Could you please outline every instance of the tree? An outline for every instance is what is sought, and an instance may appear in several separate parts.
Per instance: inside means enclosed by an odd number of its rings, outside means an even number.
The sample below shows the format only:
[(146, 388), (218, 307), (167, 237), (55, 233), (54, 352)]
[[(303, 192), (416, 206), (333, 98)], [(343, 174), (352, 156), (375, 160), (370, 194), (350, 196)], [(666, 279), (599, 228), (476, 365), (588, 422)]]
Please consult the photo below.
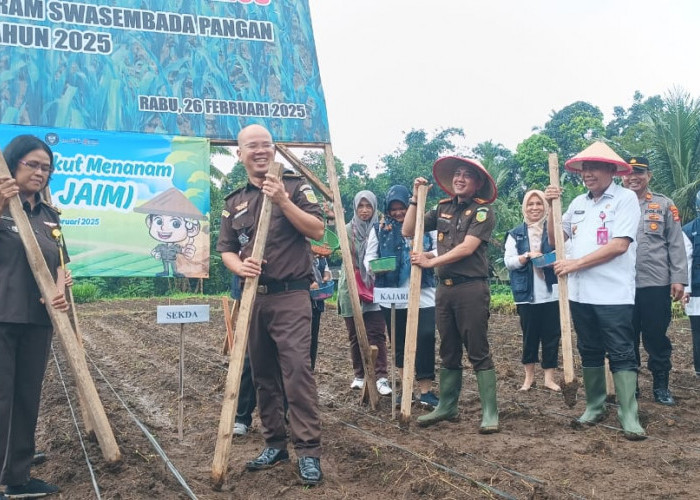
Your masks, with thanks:
[[(412, 130), (406, 134), (403, 146), (399, 148), (392, 154), (382, 157), (383, 168), (381, 173), (376, 177), (375, 185), (378, 190), (374, 193), (378, 195), (385, 193), (390, 186), (398, 184), (406, 186), (411, 191), (415, 177), (423, 177), (433, 184), (432, 173), (432, 166), (437, 159), (455, 151), (455, 144), (451, 141), (455, 136), (464, 137), (464, 131), (459, 128), (447, 128), (437, 132), (430, 140), (424, 129)], [(435, 186), (428, 193), (428, 206), (437, 202), (443, 195)]]
[(506, 148), (500, 143), (496, 144), (491, 140), (478, 144), (472, 151), (474, 155), (482, 164), (494, 179), (498, 190), (499, 198), (508, 196), (518, 185), (520, 178), (516, 162), (511, 151)]
[(654, 147), (653, 140), (653, 132), (649, 115), (662, 109), (664, 100), (658, 95), (646, 98), (637, 90), (633, 98), (633, 104), (626, 110), (620, 106), (614, 107), (614, 119), (610, 121), (606, 127), (605, 135), (608, 141), (618, 153), (624, 156), (650, 156)]
[(524, 191), (532, 189), (544, 189), (549, 183), (549, 175), (548, 158), (550, 153), (556, 153), (558, 149), (557, 143), (547, 135), (543, 133), (538, 133), (532, 135), (517, 146), (514, 157), (519, 167), (523, 191), (519, 194), (524, 194)]
[(546, 123), (542, 132), (555, 141), (559, 148), (560, 160), (565, 161), (584, 149), (594, 141), (604, 136), (605, 128), (603, 124), (603, 114), (598, 107), (582, 101), (577, 101), (552, 114), (550, 120)]
[(671, 197), (678, 206), (684, 221), (694, 218), (694, 197), (700, 185), (700, 101), (691, 98), (687, 92), (679, 88), (675, 88), (667, 93), (663, 100), (663, 107), (649, 114), (652, 125), (654, 152), (652, 156), (655, 185), (663, 192)]

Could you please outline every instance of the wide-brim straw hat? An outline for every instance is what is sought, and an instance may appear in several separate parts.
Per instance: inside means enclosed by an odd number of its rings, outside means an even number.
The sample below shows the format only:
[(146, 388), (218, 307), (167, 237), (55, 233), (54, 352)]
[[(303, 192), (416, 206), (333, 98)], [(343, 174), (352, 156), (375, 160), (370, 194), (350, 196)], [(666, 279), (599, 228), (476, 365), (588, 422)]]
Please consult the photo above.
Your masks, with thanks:
[(626, 175), (632, 172), (632, 167), (626, 162), (611, 148), (605, 142), (597, 141), (592, 144), (569, 160), (565, 164), (565, 169), (571, 172), (581, 174), (584, 162), (598, 162), (607, 163), (616, 166), (616, 171), (614, 175)]
[(496, 198), (498, 193), (496, 185), (494, 180), (483, 165), (478, 160), (451, 156), (440, 158), (433, 164), (433, 177), (442, 190), (451, 196), (455, 196), (452, 186), (452, 182), (455, 172), (458, 167), (467, 167), (479, 173), (484, 182), (482, 187), (475, 193), (474, 197), (475, 201), (484, 204), (492, 203)]

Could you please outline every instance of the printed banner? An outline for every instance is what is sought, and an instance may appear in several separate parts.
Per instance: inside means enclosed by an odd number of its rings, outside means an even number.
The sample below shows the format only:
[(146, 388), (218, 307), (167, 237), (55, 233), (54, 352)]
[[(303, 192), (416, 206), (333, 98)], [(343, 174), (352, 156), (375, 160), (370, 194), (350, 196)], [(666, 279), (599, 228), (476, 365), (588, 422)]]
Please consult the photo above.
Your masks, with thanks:
[(32, 134), (42, 139), (53, 149), (55, 169), (49, 184), (52, 204), (60, 208), (63, 232), (71, 259), (70, 269), (75, 277), (92, 276), (133, 277), (137, 276), (208, 277), (210, 247), (209, 230), (210, 210), (209, 141), (203, 138), (177, 137), (153, 134), (112, 133), (0, 125), (0, 141), (3, 147), (16, 135)]
[(326, 108), (320, 78), (308, 4), (308, 0), (110, 0), (9, 0), (0, 3), (0, 123), (80, 129), (139, 132), (227, 139), (235, 139), (240, 128), (255, 122), (267, 126), (277, 142), (329, 143)]

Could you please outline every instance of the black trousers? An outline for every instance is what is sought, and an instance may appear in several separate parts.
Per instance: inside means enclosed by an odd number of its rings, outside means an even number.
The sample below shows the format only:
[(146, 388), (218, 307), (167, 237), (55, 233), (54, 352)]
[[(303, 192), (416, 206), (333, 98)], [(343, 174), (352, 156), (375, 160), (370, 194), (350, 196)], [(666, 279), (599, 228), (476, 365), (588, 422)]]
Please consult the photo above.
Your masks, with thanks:
[[(419, 309), (417, 336), (416, 343), (415, 374), (416, 380), (434, 380), (435, 376), (435, 307)], [(395, 331), (395, 367), (404, 368), (404, 354), (408, 309), (395, 309), (396, 320)], [(387, 327), (387, 334), (390, 335), (391, 329), (391, 308), (381, 307)]]
[(53, 330), (52, 326), (8, 323), (0, 323), (0, 484), (9, 485), (21, 485), (29, 480), (31, 462), (35, 452), (35, 432), (39, 411), (41, 391)]
[(696, 373), (700, 373), (700, 316), (689, 316), (691, 327), (693, 347), (693, 354), (694, 368)]
[(651, 373), (670, 372), (672, 365), (671, 361), (672, 345), (667, 335), (667, 330), (671, 320), (671, 308), (670, 285), (665, 286), (636, 288), (633, 322), (635, 337), (635, 353), (638, 366), (641, 366), (640, 349), (639, 351), (640, 336), (648, 356), (647, 367)]
[(522, 364), (538, 363), (539, 359), (538, 355), (541, 344), (542, 356), (542, 361), (541, 365), (543, 369), (556, 368), (558, 364), (558, 348), (561, 335), (559, 309), (558, 301), (537, 304), (517, 304), (517, 309), (523, 334), (523, 347)]
[(588, 368), (604, 366), (604, 359), (607, 352), (611, 372), (624, 371), (637, 371), (637, 364), (634, 352), (634, 331), (632, 325), (634, 305), (597, 305), (581, 303), (570, 301), (570, 306), (572, 318), (577, 335), (577, 345), (582, 361), (582, 366)]
[(240, 384), (238, 401), (235, 422), (250, 426), (252, 422), (252, 415), (256, 407), (256, 394), (251, 371), (249, 355), (246, 352), (244, 360), (244, 365)]

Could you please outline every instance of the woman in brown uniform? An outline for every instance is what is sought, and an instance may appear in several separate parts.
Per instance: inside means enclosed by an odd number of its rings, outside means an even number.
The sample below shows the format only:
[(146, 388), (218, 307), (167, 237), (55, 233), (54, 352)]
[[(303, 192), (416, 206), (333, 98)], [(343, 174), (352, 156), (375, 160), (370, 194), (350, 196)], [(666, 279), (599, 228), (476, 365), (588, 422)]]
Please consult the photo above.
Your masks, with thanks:
[(47, 264), (57, 284), (57, 292), (50, 306), (65, 312), (69, 307), (62, 292), (66, 278), (61, 268), (60, 252), (65, 252), (65, 248), (59, 246), (51, 232), (59, 227), (59, 213), (43, 200), (40, 193), (47, 185), (53, 170), (53, 155), (49, 147), (39, 139), (30, 135), (22, 135), (13, 139), (4, 150), (4, 155), (12, 177), (0, 177), (0, 249), (0, 396), (0, 484), (6, 485), (5, 494), (7, 498), (36, 498), (60, 491), (57, 486), (30, 477), (30, 469), (35, 450), (35, 431), (38, 415), (41, 390), (53, 330), (49, 316), (30, 268), (17, 226), (9, 211), (10, 200), (19, 194), (23, 206)]

